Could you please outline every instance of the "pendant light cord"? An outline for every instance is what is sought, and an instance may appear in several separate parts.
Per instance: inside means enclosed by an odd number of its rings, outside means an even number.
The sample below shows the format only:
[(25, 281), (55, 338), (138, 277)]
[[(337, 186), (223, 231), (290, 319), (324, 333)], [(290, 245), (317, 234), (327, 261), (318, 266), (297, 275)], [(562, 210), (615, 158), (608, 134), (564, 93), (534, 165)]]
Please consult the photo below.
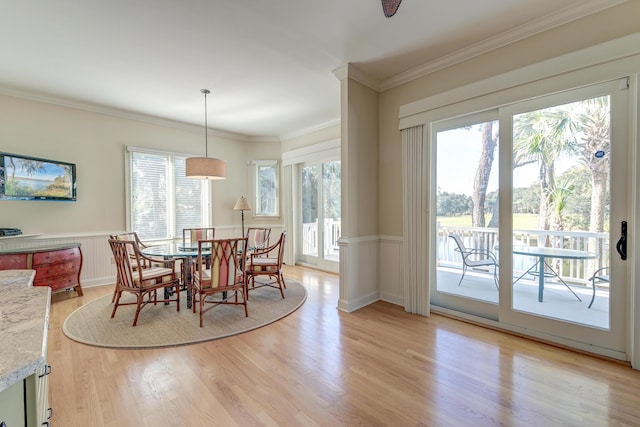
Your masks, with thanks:
[(205, 109), (204, 107), (205, 115), (205, 157), (208, 158), (208, 127), (207, 118), (208, 114), (207, 113), (207, 95), (211, 92), (207, 89), (201, 89), (201, 93), (205, 94), (204, 95), (204, 99)]

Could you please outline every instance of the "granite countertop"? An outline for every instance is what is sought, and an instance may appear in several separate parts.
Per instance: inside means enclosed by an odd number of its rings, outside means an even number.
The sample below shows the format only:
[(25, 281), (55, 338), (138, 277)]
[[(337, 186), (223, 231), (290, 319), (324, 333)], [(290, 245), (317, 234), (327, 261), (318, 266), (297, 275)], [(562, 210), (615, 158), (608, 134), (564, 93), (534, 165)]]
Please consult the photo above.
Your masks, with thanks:
[(66, 249), (69, 249), (81, 246), (81, 243), (62, 243), (58, 244), (46, 244), (38, 246), (23, 248), (0, 249), (0, 254), (6, 255), (17, 254), (33, 253), (50, 251)]
[(51, 288), (42, 286), (33, 287), (32, 283), (35, 276), (35, 270), (0, 270), (0, 392), (17, 382), (33, 374), (45, 364), (46, 360), (48, 324), (49, 318)]

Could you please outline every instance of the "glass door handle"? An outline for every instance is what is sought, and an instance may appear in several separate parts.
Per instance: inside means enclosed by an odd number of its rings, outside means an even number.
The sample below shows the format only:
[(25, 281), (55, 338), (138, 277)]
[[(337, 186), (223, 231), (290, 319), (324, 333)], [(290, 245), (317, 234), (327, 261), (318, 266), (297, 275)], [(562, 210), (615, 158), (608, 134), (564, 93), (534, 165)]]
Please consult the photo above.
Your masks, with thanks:
[(626, 260), (627, 256), (627, 221), (621, 221), (621, 236), (616, 245), (616, 249), (619, 253), (622, 260)]

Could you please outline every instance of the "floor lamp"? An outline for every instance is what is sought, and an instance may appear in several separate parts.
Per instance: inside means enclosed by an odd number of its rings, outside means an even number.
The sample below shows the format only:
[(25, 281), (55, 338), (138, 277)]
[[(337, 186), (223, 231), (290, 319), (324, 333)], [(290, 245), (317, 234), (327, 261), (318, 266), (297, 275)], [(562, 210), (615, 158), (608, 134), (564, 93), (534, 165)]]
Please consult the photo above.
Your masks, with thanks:
[(241, 196), (236, 203), (233, 209), (233, 210), (237, 211), (241, 211), (242, 225), (242, 237), (245, 237), (244, 218), (244, 211), (247, 210), (251, 210), (247, 200), (244, 196)]

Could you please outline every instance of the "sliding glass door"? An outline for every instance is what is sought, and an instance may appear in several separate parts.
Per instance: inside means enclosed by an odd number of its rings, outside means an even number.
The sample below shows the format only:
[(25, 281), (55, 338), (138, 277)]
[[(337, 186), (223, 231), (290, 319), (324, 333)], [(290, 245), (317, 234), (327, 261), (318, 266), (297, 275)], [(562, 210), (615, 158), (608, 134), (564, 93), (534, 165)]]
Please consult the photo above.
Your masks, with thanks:
[(622, 222), (627, 220), (627, 91), (623, 81), (613, 81), (520, 102), (482, 113), (432, 124), (431, 141), (435, 173), (433, 221), (438, 236), (434, 251), (438, 267), (435, 281), (432, 285), (431, 300), (435, 306), (483, 317), (543, 337), (555, 337), (585, 348), (599, 348), (598, 352), (618, 356), (625, 351), (625, 325), (627, 289), (626, 267), (615, 249)]

